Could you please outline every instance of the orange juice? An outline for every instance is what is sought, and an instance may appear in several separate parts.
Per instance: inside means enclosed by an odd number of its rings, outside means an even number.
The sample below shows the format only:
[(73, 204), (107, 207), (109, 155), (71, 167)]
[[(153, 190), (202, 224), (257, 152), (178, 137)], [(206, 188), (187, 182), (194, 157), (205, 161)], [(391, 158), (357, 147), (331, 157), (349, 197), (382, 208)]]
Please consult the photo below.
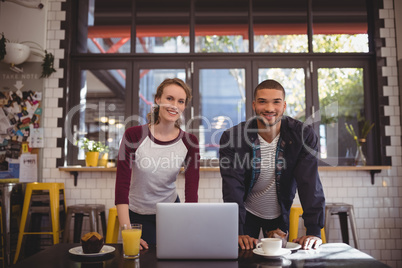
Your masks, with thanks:
[(142, 229), (124, 229), (122, 231), (123, 249), (124, 255), (132, 257), (135, 257), (139, 255), (140, 246), (141, 230)]

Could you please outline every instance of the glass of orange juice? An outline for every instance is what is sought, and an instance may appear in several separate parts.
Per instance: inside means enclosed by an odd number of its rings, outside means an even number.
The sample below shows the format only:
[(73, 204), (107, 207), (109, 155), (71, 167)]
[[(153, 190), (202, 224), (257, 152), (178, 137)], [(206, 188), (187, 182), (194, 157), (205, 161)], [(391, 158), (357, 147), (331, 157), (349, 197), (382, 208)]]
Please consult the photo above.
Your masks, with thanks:
[(126, 224), (122, 227), (121, 231), (123, 243), (123, 254), (124, 258), (130, 259), (134, 259), (139, 257), (140, 253), (140, 242), (142, 231), (142, 225), (140, 224), (134, 224), (126, 225)]

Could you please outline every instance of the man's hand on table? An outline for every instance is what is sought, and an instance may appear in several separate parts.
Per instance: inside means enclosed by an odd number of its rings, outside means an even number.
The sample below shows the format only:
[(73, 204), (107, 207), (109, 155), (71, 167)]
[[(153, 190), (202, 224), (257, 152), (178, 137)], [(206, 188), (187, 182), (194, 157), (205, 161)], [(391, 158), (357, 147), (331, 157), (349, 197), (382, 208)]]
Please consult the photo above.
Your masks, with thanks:
[(308, 236), (304, 236), (294, 239), (293, 242), (299, 244), (303, 247), (301, 248), (307, 250), (312, 249), (316, 249), (322, 244), (322, 240), (318, 237), (310, 235), (306, 235)]
[(248, 235), (239, 235), (238, 240), (239, 247), (243, 250), (246, 250), (253, 249), (258, 242), (258, 239), (253, 238)]

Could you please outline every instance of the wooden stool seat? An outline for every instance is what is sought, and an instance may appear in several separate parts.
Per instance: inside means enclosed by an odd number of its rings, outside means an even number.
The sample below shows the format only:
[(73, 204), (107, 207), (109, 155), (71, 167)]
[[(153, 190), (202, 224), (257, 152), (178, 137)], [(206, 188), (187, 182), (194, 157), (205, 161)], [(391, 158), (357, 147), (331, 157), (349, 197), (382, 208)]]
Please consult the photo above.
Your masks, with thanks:
[(95, 232), (101, 233), (100, 230), (99, 217), (102, 225), (103, 236), (106, 236), (106, 224), (105, 209), (105, 205), (101, 204), (80, 204), (67, 207), (67, 213), (65, 225), (65, 231), (63, 237), (63, 242), (65, 243), (69, 242), (70, 229), (70, 225), (73, 215), (74, 217), (74, 234), (73, 243), (79, 243), (81, 238), (83, 219), (84, 215), (89, 217), (90, 232)]
[[(296, 238), (298, 237), (299, 221), (300, 216), (302, 216), (303, 212), (302, 206), (298, 205), (293, 205), (291, 208), (289, 218), (289, 237), (288, 241), (291, 242)], [(321, 231), (321, 239), (323, 243), (326, 243), (326, 236), (324, 228), (322, 228)]]

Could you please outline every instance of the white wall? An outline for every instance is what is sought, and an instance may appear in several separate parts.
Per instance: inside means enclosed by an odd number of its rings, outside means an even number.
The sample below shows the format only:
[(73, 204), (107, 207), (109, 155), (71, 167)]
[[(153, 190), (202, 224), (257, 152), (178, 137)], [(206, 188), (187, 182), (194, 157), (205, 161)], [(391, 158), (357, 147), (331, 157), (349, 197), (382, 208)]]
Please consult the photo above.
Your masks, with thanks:
[[(360, 246), (361, 250), (386, 263), (392, 267), (402, 267), (402, 193), (402, 169), (401, 132), (398, 76), (395, 35), (395, 15), (392, 0), (384, 0), (384, 9), (380, 11), (380, 18), (384, 19), (384, 27), (381, 31), (381, 37), (385, 39), (386, 46), (381, 49), (381, 54), (386, 60), (387, 65), (383, 69), (383, 73), (387, 77), (388, 85), (383, 88), (384, 95), (389, 97), (389, 105), (385, 109), (385, 115), (390, 116), (390, 125), (386, 127), (385, 135), (390, 137), (391, 145), (386, 148), (387, 156), (392, 158), (392, 169), (376, 175), (375, 184), (371, 185), (370, 174), (365, 171), (320, 172), (327, 202), (346, 202), (354, 205)], [(23, 39), (27, 38), (41, 42), (42, 38), (46, 36), (45, 46), (52, 50), (56, 57), (58, 71), (45, 81), (44, 123), (46, 136), (46, 146), (42, 163), (43, 180), (50, 182), (64, 182), (66, 186), (66, 194), (68, 206), (78, 203), (104, 203), (108, 209), (114, 205), (114, 172), (80, 172), (77, 186), (73, 186), (73, 176), (66, 172), (60, 172), (56, 166), (56, 160), (61, 154), (61, 148), (57, 148), (56, 139), (61, 137), (62, 129), (57, 126), (57, 119), (62, 117), (62, 107), (57, 107), (58, 99), (63, 97), (63, 89), (58, 87), (58, 79), (62, 77), (62, 70), (58, 68), (58, 60), (63, 58), (63, 51), (58, 46), (60, 40), (64, 39), (64, 31), (60, 30), (60, 24), (65, 18), (65, 13), (60, 11), (62, 0), (48, 0), (45, 4), (45, 8), (41, 11), (19, 7), (12, 3), (0, 2), (0, 30), (11, 36), (6, 37), (19, 39), (19, 33), (23, 33)], [(219, 172), (201, 172), (199, 196), (200, 202), (220, 202), (222, 197), (221, 188), (221, 180)], [(330, 242), (341, 241), (337, 220), (334, 218), (329, 238)], [(183, 198), (183, 178), (181, 176), (178, 182), (179, 192)], [(10, 24), (10, 18), (21, 18), (20, 13), (26, 22), (22, 23), (20, 19), (13, 22), (19, 25)], [(17, 32), (10, 30), (16, 28), (22, 30)], [(400, 8), (397, 15), (401, 15)], [(31, 21), (31, 14), (35, 15)], [(47, 21), (42, 20), (47, 17)]]
[[(37, 43), (43, 48), (45, 48), (46, 40), (46, 27), (40, 27), (43, 25), (47, 25), (47, 19), (48, 11), (47, 0), (41, 1), (46, 7), (42, 9), (32, 8), (27, 8), (12, 2), (2, 2), (0, 5), (0, 33), (3, 32), (6, 38), (12, 42), (20, 42), (29, 41)], [(40, 58), (32, 56), (27, 61), (40, 61)]]

